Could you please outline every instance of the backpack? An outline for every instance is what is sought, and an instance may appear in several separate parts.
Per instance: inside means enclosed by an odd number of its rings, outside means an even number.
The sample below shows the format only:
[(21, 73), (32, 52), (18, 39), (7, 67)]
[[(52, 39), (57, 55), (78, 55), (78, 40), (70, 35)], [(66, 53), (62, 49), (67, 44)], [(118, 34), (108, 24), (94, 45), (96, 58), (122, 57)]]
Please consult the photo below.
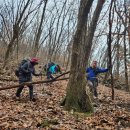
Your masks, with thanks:
[(51, 62), (45, 65), (44, 66), (44, 71), (48, 71), (50, 67), (53, 67), (51, 66), (55, 65), (55, 63)]
[(25, 63), (31, 61), (28, 59), (23, 59), (16, 70), (15, 69), (15, 74), (18, 78), (19, 77), (19, 73), (21, 66), (25, 64)]
[(58, 72), (62, 73), (61, 70), (61, 69), (60, 65), (56, 65), (56, 72)]

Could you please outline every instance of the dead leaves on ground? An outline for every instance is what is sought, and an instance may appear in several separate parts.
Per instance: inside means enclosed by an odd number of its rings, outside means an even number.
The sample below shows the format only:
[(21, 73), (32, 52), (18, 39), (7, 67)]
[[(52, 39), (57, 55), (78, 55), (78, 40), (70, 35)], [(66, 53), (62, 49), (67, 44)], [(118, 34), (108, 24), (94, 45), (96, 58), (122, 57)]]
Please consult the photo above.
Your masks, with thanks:
[[(40, 129), (47, 130), (83, 130), (96, 129), (100, 130), (111, 129), (111, 130), (118, 129), (130, 129), (130, 114), (127, 108), (128, 107), (130, 106), (128, 104), (130, 97), (129, 93), (126, 98), (126, 93), (120, 93), (123, 91), (117, 91), (118, 95), (116, 95), (116, 100), (112, 101), (110, 96), (110, 92), (109, 88), (104, 87), (100, 86), (98, 91), (100, 92), (99, 99), (95, 100), (95, 104), (98, 105), (94, 108), (95, 110), (96, 111), (92, 114), (88, 113), (82, 114), (73, 113), (71, 114), (70, 112), (64, 111), (63, 107), (59, 106), (61, 99), (64, 97), (65, 93), (66, 85), (66, 81), (61, 81), (48, 85), (42, 85), (40, 86), (36, 85), (34, 89), (35, 93), (35, 97), (37, 98), (37, 102), (31, 102), (29, 101), (28, 92), (28, 88), (24, 88), (21, 99), (20, 101), (16, 100), (13, 99), (14, 94), (15, 96), (16, 89), (9, 90), (3, 91), (0, 92), (0, 129), (9, 129), (7, 128), (13, 129), (17, 128), (21, 129), (26, 128), (34, 130)], [(127, 104), (127, 107), (122, 104)], [(44, 91), (42, 91), (43, 89), (44, 87)]]
[(127, 107), (123, 106), (119, 106), (119, 103), (123, 104), (124, 103), (128, 104), (129, 102), (130, 95), (127, 93), (123, 91), (117, 90), (115, 90), (115, 101), (111, 100), (110, 93), (111, 89), (103, 86), (103, 88), (101, 87), (100, 86), (98, 91), (101, 92), (101, 95), (99, 95), (99, 99), (96, 100), (97, 107), (95, 107), (95, 111), (93, 115), (92, 113), (92, 116), (87, 118), (86, 121), (88, 125), (89, 125), (92, 130), (92, 128), (101, 129), (110, 129), (114, 130), (121, 129), (130, 129), (130, 111), (126, 111), (129, 109)]

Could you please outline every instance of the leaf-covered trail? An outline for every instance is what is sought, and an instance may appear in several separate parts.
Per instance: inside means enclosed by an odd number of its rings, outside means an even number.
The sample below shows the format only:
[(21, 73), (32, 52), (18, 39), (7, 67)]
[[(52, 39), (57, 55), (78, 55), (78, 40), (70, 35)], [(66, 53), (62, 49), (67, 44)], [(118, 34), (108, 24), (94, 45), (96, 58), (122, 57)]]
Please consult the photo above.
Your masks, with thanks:
[[(49, 129), (52, 129), (52, 127), (56, 129), (64, 129), (68, 130), (72, 128), (73, 129), (75, 129), (75, 127), (82, 127), (76, 123), (75, 124), (76, 120), (75, 117), (69, 114), (67, 113), (69, 112), (64, 111), (62, 107), (59, 106), (60, 100), (64, 95), (65, 89), (61, 84), (61, 82), (57, 82), (59, 83), (54, 83), (50, 86), (43, 85), (41, 86), (35, 86), (35, 97), (37, 97), (37, 102), (31, 102), (29, 101), (28, 92), (28, 88), (24, 88), (23, 92), (22, 93), (22, 98), (19, 102), (14, 99), (13, 98), (16, 91), (16, 89), (9, 90), (3, 91), (0, 92), (0, 129), (15, 128), (29, 128), (35, 130), (36, 128), (36, 130), (41, 127), (41, 122), (45, 120), (51, 120), (56, 121), (58, 125), (49, 126)], [(47, 126), (47, 127), (41, 129), (47, 129), (48, 125)], [(43, 90), (42, 90), (44, 87), (44, 93)]]
[[(100, 85), (98, 91), (102, 94), (99, 94), (99, 99), (96, 100), (96, 102), (95, 113), (88, 117), (86, 115), (82, 114), (74, 114), (64, 111), (62, 107), (58, 106), (62, 98), (65, 94), (65, 91), (67, 82), (65, 81), (61, 81), (52, 84), (49, 86), (45, 85), (47, 84), (41, 85), (36, 85), (34, 89), (35, 93), (35, 95), (37, 98), (37, 102), (31, 102), (29, 101), (28, 92), (28, 88), (24, 88), (23, 92), (22, 93), (22, 99), (19, 101), (13, 99), (16, 89), (0, 91), (0, 129), (17, 128), (26, 128), (34, 130), (40, 129), (47, 130), (55, 129), (56, 130), (86, 130), (98, 128), (107, 129), (126, 129), (130, 129), (130, 113), (126, 111), (129, 110), (129, 106), (130, 96), (128, 93), (118, 90), (114, 91), (116, 96), (115, 101), (111, 101), (110, 95), (111, 91), (111, 89)], [(50, 124), (45, 122), (50, 121)], [(43, 90), (44, 87), (44, 92)]]

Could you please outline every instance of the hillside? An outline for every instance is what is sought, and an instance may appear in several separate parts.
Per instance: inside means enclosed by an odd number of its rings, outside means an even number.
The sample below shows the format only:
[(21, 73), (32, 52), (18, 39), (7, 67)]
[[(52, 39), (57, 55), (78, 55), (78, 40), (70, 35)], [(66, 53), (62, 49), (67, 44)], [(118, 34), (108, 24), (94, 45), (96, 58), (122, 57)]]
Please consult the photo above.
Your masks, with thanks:
[[(76, 113), (72, 111), (70, 112), (65, 111), (59, 104), (61, 100), (64, 96), (67, 83), (67, 81), (60, 81), (49, 85), (45, 84), (39, 85), (35, 85), (35, 96), (38, 100), (35, 102), (30, 102), (28, 96), (28, 88), (24, 88), (21, 99), (19, 100), (14, 99), (16, 89), (6, 90), (1, 91), (0, 94), (0, 129), (4, 129), (4, 130), (9, 128), (11, 129), (26, 128), (36, 130), (42, 128), (40, 129), (47, 130), (76, 130), (95, 129), (99, 129), (97, 130), (104, 129), (123, 129), (125, 130), (130, 129), (130, 95), (126, 92), (119, 90), (115, 90), (115, 99), (113, 102), (111, 99), (111, 89), (102, 85), (99, 85), (98, 90), (100, 94), (98, 99), (95, 99), (94, 107), (95, 111), (93, 114), (88, 113), (82, 114), (84, 113)], [(1, 82), (2, 88), (3, 84), (5, 86), (12, 84), (8, 82)]]

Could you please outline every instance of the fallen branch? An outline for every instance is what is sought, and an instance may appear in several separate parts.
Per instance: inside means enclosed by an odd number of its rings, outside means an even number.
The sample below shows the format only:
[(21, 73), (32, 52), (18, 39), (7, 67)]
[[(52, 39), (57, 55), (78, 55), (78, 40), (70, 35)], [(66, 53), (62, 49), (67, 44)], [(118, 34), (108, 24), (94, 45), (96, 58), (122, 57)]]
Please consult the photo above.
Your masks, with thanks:
[(70, 71), (66, 71), (68, 72), (65, 72), (60, 75), (55, 77), (54, 80), (58, 79), (60, 77), (69, 73), (70, 73)]
[[(18, 82), (20, 80), (16, 79), (9, 79), (0, 77), (0, 81), (9, 81)], [(68, 72), (62, 73), (62, 74), (57, 76), (54, 78), (55, 80), (64, 75), (70, 73), (70, 71), (66, 71)]]
[[(62, 80), (65, 80), (70, 79), (68, 77), (66, 78), (59, 79), (55, 80), (57, 79), (43, 81), (38, 81), (32, 82), (28, 82), (21, 84), (7, 87), (4, 88), (0, 88), (0, 91), (10, 89), (15, 88), (26, 85), (26, 86), (30, 85), (35, 84), (48, 83)], [(57, 77), (58, 77), (58, 76), (57, 75)]]

